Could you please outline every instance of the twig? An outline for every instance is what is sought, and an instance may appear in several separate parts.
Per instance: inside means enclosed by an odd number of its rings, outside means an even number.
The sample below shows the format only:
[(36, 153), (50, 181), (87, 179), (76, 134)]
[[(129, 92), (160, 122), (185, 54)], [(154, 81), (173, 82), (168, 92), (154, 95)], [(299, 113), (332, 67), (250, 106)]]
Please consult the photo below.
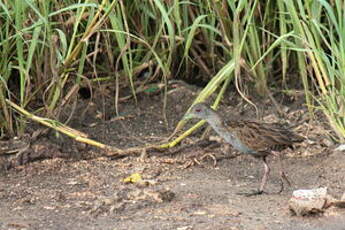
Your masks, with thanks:
[(148, 145), (141, 147), (134, 147), (126, 149), (121, 149), (114, 146), (107, 145), (88, 138), (88, 135), (84, 133), (69, 127), (57, 121), (50, 119), (41, 117), (34, 115), (7, 99), (6, 98), (6, 102), (13, 108), (30, 119), (35, 121), (43, 125), (53, 129), (62, 133), (70, 137), (79, 142), (82, 142), (102, 149), (106, 151), (106, 155), (110, 157), (117, 156), (125, 156), (133, 154), (140, 154), (144, 151), (160, 150), (162, 151), (165, 147), (162, 145)]

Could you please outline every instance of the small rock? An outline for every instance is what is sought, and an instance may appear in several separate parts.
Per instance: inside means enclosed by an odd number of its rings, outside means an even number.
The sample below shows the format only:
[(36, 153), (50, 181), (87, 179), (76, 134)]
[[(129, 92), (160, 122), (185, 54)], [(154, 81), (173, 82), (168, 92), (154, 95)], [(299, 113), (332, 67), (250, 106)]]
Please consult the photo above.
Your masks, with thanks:
[(327, 187), (322, 188), (307, 190), (297, 190), (293, 192), (293, 196), (289, 202), (289, 207), (292, 212), (297, 215), (300, 216), (319, 213), (324, 212), (328, 208), (332, 206), (339, 208), (345, 208), (345, 193), (340, 201), (327, 193)]
[(208, 214), (206, 210), (198, 210), (194, 212), (193, 215), (199, 216), (202, 215), (207, 215)]
[(179, 227), (175, 230), (189, 230), (193, 229), (192, 226), (186, 226), (182, 227)]
[(104, 198), (102, 201), (104, 205), (114, 205), (112, 204), (116, 203), (114, 199), (110, 198)]
[(289, 207), (290, 209), (295, 215), (300, 216), (308, 215), (323, 212), (327, 201), (327, 187), (315, 189), (307, 190), (297, 190), (293, 192), (293, 195), (289, 202)]
[(338, 146), (335, 150), (336, 151), (344, 151), (345, 149), (345, 144), (342, 144)]

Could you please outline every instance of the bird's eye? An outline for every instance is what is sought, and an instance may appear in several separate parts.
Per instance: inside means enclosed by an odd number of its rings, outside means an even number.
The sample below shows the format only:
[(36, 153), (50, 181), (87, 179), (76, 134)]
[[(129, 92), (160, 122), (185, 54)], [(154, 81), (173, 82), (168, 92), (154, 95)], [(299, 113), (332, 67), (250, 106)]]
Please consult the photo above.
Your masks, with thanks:
[(194, 111), (198, 112), (201, 112), (201, 109), (197, 109)]

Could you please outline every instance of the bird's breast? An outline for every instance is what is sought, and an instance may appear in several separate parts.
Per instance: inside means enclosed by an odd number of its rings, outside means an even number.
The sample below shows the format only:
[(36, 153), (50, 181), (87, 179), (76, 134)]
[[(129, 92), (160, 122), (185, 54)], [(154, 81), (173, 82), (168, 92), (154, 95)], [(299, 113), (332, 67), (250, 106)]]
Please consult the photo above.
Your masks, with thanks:
[(241, 141), (236, 135), (236, 134), (229, 132), (224, 133), (224, 132), (219, 133), (217, 132), (226, 142), (230, 144), (237, 150), (243, 153), (255, 155), (259, 155), (259, 153), (254, 150), (251, 149), (243, 143)]

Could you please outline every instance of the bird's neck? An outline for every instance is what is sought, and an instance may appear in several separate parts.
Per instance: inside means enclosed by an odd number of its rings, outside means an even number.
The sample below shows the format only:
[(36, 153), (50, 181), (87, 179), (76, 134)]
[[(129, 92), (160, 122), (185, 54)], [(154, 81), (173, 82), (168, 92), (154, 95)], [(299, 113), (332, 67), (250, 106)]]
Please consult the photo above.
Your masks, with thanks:
[(220, 115), (213, 111), (211, 112), (213, 113), (212, 115), (207, 121), (210, 125), (218, 134), (219, 135), (226, 139), (224, 135), (231, 133), (231, 130), (228, 130), (225, 125), (220, 116)]
[(257, 153), (246, 146), (246, 145), (242, 143), (242, 141), (238, 138), (236, 134), (231, 128), (227, 127), (218, 114), (214, 112), (215, 113), (212, 117), (211, 119), (207, 119), (207, 121), (210, 125), (216, 132), (219, 135), (227, 142), (233, 146), (236, 149), (241, 152), (253, 154)]
[(216, 114), (212, 119), (208, 119), (207, 121), (214, 130), (220, 136), (227, 142), (233, 146), (236, 149), (241, 152), (247, 153), (251, 153), (251, 154), (255, 153), (254, 151), (250, 149), (245, 145), (242, 142), (237, 136), (235, 132), (229, 127), (226, 126), (219, 115), (215, 113)]

